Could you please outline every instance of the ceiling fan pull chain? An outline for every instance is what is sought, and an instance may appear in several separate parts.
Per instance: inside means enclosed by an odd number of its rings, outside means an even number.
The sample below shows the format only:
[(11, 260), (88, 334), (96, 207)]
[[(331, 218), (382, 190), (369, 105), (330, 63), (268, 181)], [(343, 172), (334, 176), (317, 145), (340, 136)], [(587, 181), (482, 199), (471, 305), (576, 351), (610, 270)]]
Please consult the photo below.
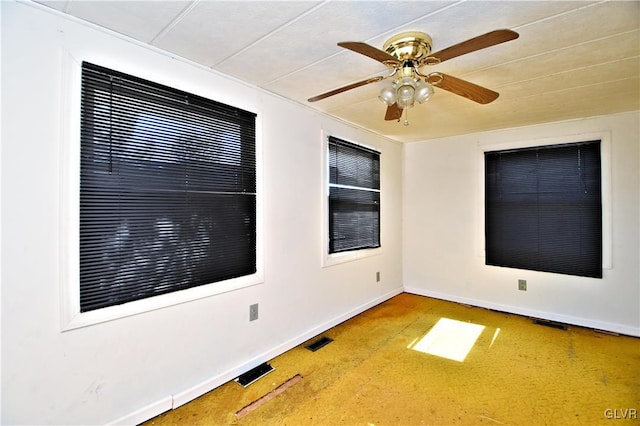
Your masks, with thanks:
[(408, 112), (409, 108), (406, 108), (404, 109), (405, 113), (405, 119), (403, 124), (405, 125), (403, 126), (407, 126), (409, 125), (408, 116)]

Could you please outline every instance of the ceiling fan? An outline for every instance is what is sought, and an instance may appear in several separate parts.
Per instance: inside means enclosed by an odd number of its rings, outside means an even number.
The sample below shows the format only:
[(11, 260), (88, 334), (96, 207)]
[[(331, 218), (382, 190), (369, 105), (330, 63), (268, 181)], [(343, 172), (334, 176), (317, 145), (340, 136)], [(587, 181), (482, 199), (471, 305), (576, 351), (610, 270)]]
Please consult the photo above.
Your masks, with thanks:
[[(499, 95), (498, 93), (470, 82), (439, 72), (424, 74), (419, 70), (425, 66), (432, 66), (453, 58), (518, 38), (519, 34), (509, 29), (500, 29), (484, 34), (431, 54), (432, 40), (427, 33), (413, 31), (400, 33), (387, 40), (381, 50), (362, 42), (338, 42), (339, 46), (366, 56), (380, 62), (389, 68), (391, 74), (370, 78), (332, 90), (308, 99), (309, 102), (315, 102), (346, 91), (393, 77), (393, 83), (380, 91), (379, 99), (387, 105), (385, 120), (400, 120), (403, 111), (413, 106), (415, 102), (422, 103), (429, 99), (434, 93), (433, 85), (481, 104), (486, 104), (495, 100)], [(409, 125), (406, 118), (405, 125)]]

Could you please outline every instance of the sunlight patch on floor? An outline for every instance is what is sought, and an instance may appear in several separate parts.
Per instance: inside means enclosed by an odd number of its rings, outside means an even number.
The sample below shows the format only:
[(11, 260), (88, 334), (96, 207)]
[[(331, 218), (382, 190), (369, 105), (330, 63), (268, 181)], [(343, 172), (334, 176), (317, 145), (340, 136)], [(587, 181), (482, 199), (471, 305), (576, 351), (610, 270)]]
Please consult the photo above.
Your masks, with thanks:
[(471, 349), (482, 332), (485, 326), (445, 318), (441, 318), (425, 336), (418, 340), (411, 343), (408, 348), (425, 353), (461, 362), (463, 362)]

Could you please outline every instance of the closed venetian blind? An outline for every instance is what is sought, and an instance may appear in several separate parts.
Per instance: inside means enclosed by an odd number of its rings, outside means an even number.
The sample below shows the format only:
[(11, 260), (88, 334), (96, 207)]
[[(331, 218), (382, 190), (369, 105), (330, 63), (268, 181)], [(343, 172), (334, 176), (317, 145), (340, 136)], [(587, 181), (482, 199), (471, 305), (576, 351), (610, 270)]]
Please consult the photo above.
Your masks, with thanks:
[(80, 214), (80, 305), (83, 312), (254, 273), (256, 269), (256, 207), (255, 114), (85, 62), (82, 67)]
[(380, 152), (333, 137), (329, 137), (329, 253), (380, 247)]
[(598, 278), (602, 278), (602, 221), (600, 141), (589, 142), (485, 153), (485, 198), (486, 264), (500, 266)]

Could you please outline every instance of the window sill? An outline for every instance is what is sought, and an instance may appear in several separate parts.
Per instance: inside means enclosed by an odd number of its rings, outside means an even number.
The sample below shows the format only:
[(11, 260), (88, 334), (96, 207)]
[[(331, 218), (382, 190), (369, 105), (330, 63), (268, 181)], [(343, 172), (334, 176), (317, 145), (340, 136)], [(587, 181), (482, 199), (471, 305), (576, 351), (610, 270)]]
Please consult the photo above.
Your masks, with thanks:
[(157, 296), (87, 312), (79, 312), (76, 305), (72, 307), (67, 305), (63, 317), (62, 332), (114, 320), (151, 311), (197, 300), (263, 283), (263, 278), (261, 273), (251, 275), (214, 283)]
[(336, 265), (354, 261), (382, 254), (382, 248), (376, 248), (372, 249), (366, 249), (354, 251), (330, 254), (325, 254), (323, 257), (322, 267), (328, 267)]

